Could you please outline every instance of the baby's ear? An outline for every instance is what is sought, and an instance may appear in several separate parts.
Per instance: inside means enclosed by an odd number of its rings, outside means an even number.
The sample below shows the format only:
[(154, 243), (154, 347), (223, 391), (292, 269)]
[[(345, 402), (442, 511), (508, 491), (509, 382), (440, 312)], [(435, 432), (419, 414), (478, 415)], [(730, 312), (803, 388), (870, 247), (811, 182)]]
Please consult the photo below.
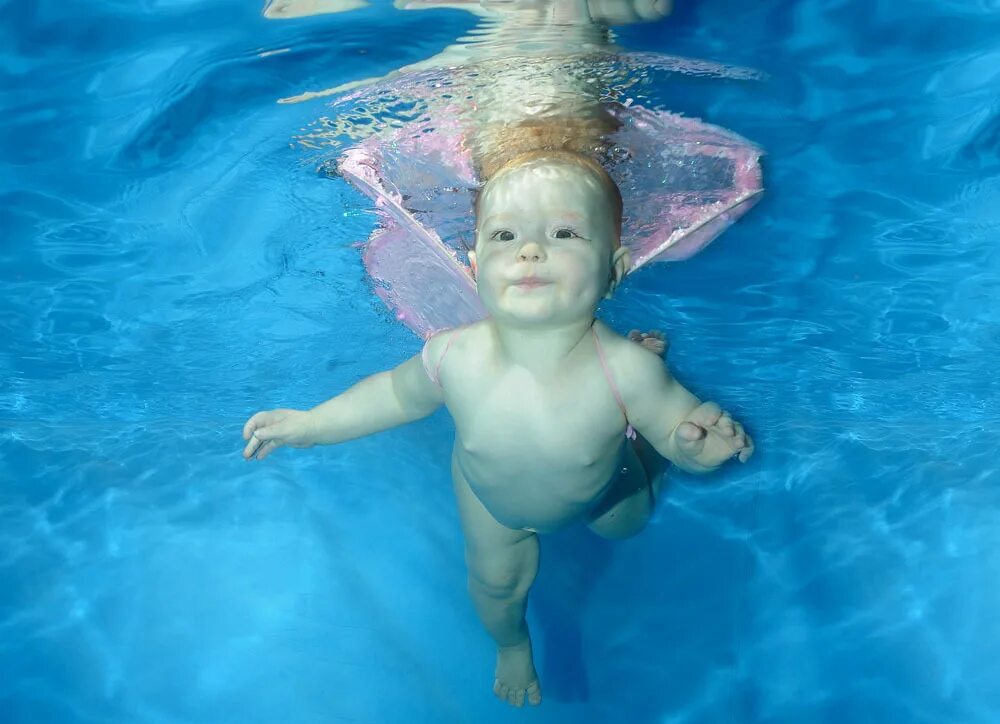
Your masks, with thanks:
[(470, 266), (472, 270), (474, 278), (478, 276), (478, 270), (477, 265), (476, 254), (474, 250), (469, 250), (467, 253)]
[(614, 292), (624, 279), (631, 266), (631, 258), (629, 250), (625, 247), (621, 245), (614, 253), (612, 257), (609, 284), (605, 297), (609, 299), (612, 297)]

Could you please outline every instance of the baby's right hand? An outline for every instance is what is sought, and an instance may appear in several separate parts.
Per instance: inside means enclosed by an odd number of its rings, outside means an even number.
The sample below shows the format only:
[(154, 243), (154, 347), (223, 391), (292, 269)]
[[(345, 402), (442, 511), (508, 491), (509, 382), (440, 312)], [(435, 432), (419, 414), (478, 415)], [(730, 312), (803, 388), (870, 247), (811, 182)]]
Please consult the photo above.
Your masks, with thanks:
[(264, 459), (277, 448), (284, 445), (299, 448), (308, 448), (315, 444), (313, 416), (311, 412), (291, 409), (279, 409), (255, 413), (245, 424), (243, 430), (243, 439), (248, 441), (242, 454), (245, 459)]

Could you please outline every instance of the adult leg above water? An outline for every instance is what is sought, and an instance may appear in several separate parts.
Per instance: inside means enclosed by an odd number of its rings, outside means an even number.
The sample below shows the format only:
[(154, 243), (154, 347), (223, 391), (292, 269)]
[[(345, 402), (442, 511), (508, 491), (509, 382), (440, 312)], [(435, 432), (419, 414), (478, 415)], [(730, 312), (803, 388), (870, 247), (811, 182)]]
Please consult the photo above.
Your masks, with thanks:
[(497, 663), (493, 691), (499, 698), (515, 706), (541, 703), (541, 692), (533, 662), (530, 636), (525, 619), (527, 596), (538, 570), (539, 550), (537, 535), (533, 532), (511, 529), (497, 522), (474, 494), (453, 457), (452, 472), (458, 509), (464, 534), (469, 590), (480, 619), (498, 646)]

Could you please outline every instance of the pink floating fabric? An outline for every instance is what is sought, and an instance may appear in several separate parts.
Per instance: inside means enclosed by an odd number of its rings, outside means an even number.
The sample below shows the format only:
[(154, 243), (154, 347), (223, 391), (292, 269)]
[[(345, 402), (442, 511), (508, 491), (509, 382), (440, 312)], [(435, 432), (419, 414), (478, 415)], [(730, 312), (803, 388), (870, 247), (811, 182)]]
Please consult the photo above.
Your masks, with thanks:
[[(485, 317), (464, 252), (474, 243), (473, 192), (479, 184), (460, 124), (448, 122), (446, 113), (406, 123), (384, 135), (372, 136), (346, 151), (339, 161), (339, 172), (375, 201), (381, 222), (364, 249), (364, 263), (378, 294), (401, 321), (424, 338), (441, 329), (470, 323)], [(624, 202), (622, 243), (632, 252), (632, 271), (651, 262), (685, 260), (700, 250), (758, 201), (762, 192), (759, 148), (732, 132), (700, 121), (637, 106), (609, 108), (622, 124), (611, 136), (605, 166), (621, 190)]]

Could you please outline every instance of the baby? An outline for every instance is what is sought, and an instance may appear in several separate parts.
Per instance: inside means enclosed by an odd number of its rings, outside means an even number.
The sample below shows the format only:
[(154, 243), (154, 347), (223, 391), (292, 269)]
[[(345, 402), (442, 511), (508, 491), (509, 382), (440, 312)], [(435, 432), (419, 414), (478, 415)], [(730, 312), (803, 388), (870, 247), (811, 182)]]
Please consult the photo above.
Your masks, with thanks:
[(481, 621), (498, 646), (494, 693), (512, 705), (538, 704), (542, 698), (525, 617), (527, 596), (538, 570), (538, 535), (581, 520), (603, 538), (622, 539), (638, 533), (648, 521), (659, 490), (663, 459), (694, 473), (710, 472), (732, 458), (745, 463), (755, 448), (742, 426), (713, 402), (702, 402), (674, 379), (653, 347), (622, 337), (594, 318), (600, 300), (611, 295), (629, 269), (629, 253), (620, 243), (622, 204), (619, 192), (601, 165), (579, 152), (556, 149), (517, 154), (489, 176), (477, 200), (475, 245), (469, 256), (480, 298), (490, 317), (466, 327), (441, 332), (428, 339), (422, 352), (394, 369), (373, 375), (309, 411), (282, 409), (256, 413), (244, 424), (245, 459), (264, 458), (281, 446), (303, 447), (341, 442), (418, 420), (445, 404), (457, 427), (450, 468), (466, 545), (469, 590)]

